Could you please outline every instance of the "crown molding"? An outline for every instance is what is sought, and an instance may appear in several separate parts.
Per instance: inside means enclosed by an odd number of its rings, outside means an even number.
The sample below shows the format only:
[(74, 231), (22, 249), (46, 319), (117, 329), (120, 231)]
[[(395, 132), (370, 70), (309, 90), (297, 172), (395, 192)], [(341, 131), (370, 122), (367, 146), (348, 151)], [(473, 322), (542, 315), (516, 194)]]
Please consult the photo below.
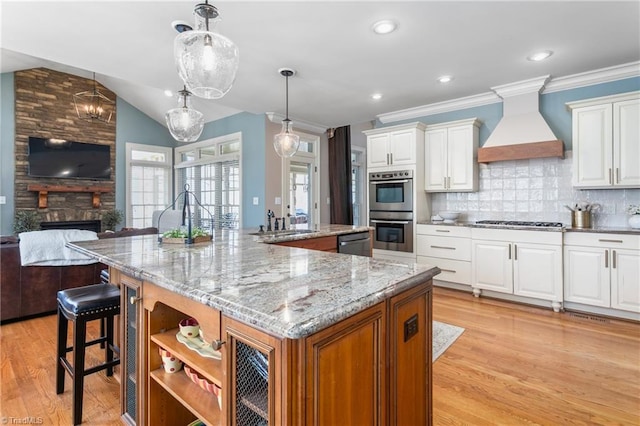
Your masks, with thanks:
[(404, 120), (417, 118), (430, 115), (491, 104), (500, 102), (501, 100), (494, 92), (488, 92), (482, 94), (426, 105), (378, 115), (376, 117), (382, 123), (387, 123)]
[[(317, 134), (321, 134), (325, 133), (329, 126), (324, 126), (320, 124), (308, 122), (291, 118), (293, 124), (293, 128), (296, 129), (309, 131)], [(265, 114), (270, 121), (274, 123), (281, 123), (285, 118), (285, 116), (281, 114), (273, 112), (266, 112)]]
[[(564, 77), (552, 78), (543, 87), (541, 93), (549, 93), (587, 86), (640, 76), (640, 61), (599, 69)], [(383, 124), (399, 121), (413, 119), (431, 115), (502, 102), (501, 98), (494, 92), (487, 92), (482, 94), (435, 103), (377, 115), (376, 118)], [(516, 87), (524, 82), (493, 87), (492, 90)], [(531, 80), (538, 80), (542, 77)]]
[(515, 96), (523, 94), (541, 92), (551, 75), (543, 76), (521, 81), (498, 86), (492, 87), (491, 90), (495, 92), (499, 96), (503, 98)]
[(577, 88), (640, 76), (640, 61), (629, 63), (600, 69), (563, 77), (554, 78), (543, 89), (542, 93), (549, 93)]

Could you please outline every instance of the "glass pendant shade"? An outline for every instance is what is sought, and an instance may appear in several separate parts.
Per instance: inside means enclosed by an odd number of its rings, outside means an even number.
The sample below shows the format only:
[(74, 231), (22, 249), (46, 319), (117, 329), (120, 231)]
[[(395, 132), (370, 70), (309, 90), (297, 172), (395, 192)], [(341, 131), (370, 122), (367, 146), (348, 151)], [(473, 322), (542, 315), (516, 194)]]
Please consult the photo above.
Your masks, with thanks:
[(293, 156), (298, 150), (300, 142), (300, 138), (297, 134), (293, 133), (291, 128), (292, 124), (291, 120), (287, 119), (282, 121), (282, 131), (274, 137), (274, 142), (273, 142), (275, 150), (279, 156), (285, 158)]
[(115, 109), (115, 102), (99, 92), (95, 78), (95, 73), (93, 73), (93, 90), (80, 92), (73, 95), (74, 104), (78, 117), (89, 121), (98, 120), (109, 124)]
[(285, 77), (285, 109), (286, 113), (285, 118), (282, 122), (282, 131), (274, 136), (274, 148), (278, 155), (284, 158), (291, 157), (297, 152), (300, 144), (300, 137), (293, 132), (292, 127), (292, 123), (288, 116), (288, 78), (296, 73), (294, 70), (287, 68), (283, 68), (279, 70), (280, 74)]
[(174, 43), (174, 56), (178, 72), (184, 83), (194, 95), (207, 99), (218, 99), (224, 96), (231, 88), (234, 82), (239, 64), (239, 52), (237, 46), (229, 39), (211, 30), (217, 21), (218, 13), (215, 7), (206, 3), (196, 5), (195, 9), (196, 25), (193, 30), (182, 32), (176, 36)]
[(178, 92), (178, 107), (170, 110), (166, 113), (165, 117), (167, 125), (172, 136), (179, 142), (194, 142), (199, 138), (203, 130), (204, 124), (204, 117), (202, 113), (192, 108), (190, 102), (190, 93), (186, 88)]

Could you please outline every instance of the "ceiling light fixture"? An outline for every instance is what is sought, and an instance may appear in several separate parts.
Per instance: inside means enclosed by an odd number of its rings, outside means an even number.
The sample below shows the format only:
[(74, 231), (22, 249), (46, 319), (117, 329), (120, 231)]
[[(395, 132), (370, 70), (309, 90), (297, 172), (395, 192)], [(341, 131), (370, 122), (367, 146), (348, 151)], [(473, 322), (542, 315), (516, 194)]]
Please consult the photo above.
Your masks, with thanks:
[(547, 51), (543, 51), (537, 52), (527, 57), (528, 61), (541, 61), (546, 59), (552, 55), (553, 53), (552, 51), (546, 50)]
[(190, 99), (191, 93), (185, 87), (178, 92), (178, 107), (170, 110), (166, 113), (165, 117), (168, 128), (172, 136), (179, 142), (194, 142), (199, 138), (203, 130), (204, 122), (204, 117), (202, 113), (192, 108), (191, 107)]
[(167, 89), (168, 90), (164, 90), (164, 92), (165, 96), (169, 97), (173, 97), (173, 92), (171, 90)]
[(446, 75), (438, 78), (438, 82), (443, 83), (448, 83), (452, 81), (453, 79), (453, 77)]
[(115, 110), (115, 102), (107, 97), (98, 90), (94, 71), (93, 76), (93, 90), (80, 92), (73, 95), (73, 100), (78, 117), (90, 121), (97, 120), (109, 123)]
[(230, 89), (235, 79), (239, 63), (239, 52), (237, 46), (229, 39), (213, 31), (219, 15), (216, 8), (205, 0), (205, 3), (197, 4), (194, 9), (195, 19), (195, 29), (191, 30), (188, 26), (176, 24), (175, 28), (179, 33), (174, 40), (174, 55), (179, 74), (187, 88), (196, 96), (208, 99), (218, 99), (224, 96)]
[(382, 94), (378, 93), (375, 93), (371, 95), (371, 98), (374, 100), (380, 100), (382, 98)]
[(394, 21), (390, 20), (382, 20), (373, 24), (372, 29), (374, 33), (381, 35), (388, 34), (396, 30), (397, 25)]
[(293, 156), (298, 150), (301, 138), (292, 131), (292, 123), (288, 116), (288, 78), (296, 74), (293, 69), (286, 68), (282, 68), (277, 71), (285, 77), (286, 85), (286, 93), (285, 97), (286, 101), (286, 109), (285, 118), (282, 122), (282, 129), (280, 133), (274, 136), (274, 147), (279, 156), (285, 158)]

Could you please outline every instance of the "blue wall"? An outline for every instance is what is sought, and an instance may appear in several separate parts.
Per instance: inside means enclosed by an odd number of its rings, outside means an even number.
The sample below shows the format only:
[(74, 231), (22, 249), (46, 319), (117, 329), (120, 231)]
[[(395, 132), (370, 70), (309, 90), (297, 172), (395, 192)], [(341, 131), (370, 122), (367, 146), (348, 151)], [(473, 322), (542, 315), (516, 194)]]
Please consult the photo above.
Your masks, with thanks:
[[(200, 140), (213, 138), (237, 132), (242, 132), (242, 198), (241, 202), (242, 210), (242, 227), (255, 227), (261, 223), (264, 210), (266, 165), (265, 164), (265, 149), (266, 127), (265, 116), (261, 114), (253, 114), (245, 112), (205, 124)], [(259, 197), (261, 205), (252, 205), (253, 196)]]
[(6, 204), (0, 206), (0, 235), (13, 235), (13, 219), (15, 206), (14, 199), (14, 156), (15, 124), (15, 108), (14, 73), (2, 73), (0, 76), (0, 195), (6, 196)]
[[(540, 112), (558, 139), (563, 140), (566, 151), (572, 149), (572, 137), (571, 112), (567, 110), (565, 103), (580, 100), (612, 95), (640, 90), (640, 76), (632, 78), (546, 94), (540, 95)], [(477, 117), (482, 123), (480, 130), (480, 147), (484, 144), (502, 116), (502, 102), (492, 104), (437, 114), (385, 124), (376, 121), (375, 127), (383, 127), (418, 121), (428, 124), (434, 124)]]

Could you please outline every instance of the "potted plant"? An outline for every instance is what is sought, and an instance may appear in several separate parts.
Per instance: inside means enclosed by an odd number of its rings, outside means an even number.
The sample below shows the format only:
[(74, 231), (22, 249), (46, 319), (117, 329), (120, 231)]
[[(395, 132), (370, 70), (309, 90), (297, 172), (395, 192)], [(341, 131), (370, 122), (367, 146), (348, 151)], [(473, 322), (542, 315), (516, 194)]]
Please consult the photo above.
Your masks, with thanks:
[(19, 210), (15, 212), (14, 218), (13, 229), (15, 236), (22, 232), (26, 232), (40, 230), (40, 225), (42, 220), (39, 214), (34, 210)]
[[(165, 232), (162, 236), (162, 242), (171, 243), (187, 243), (188, 233), (187, 235), (187, 230), (182, 228), (176, 228)], [(201, 242), (210, 241), (213, 237), (203, 229), (199, 227), (194, 227), (191, 231), (191, 238), (193, 243), (197, 243)]]
[(123, 220), (124, 216), (122, 211), (116, 209), (112, 209), (104, 212), (101, 219), (105, 230), (115, 231), (116, 226)]

